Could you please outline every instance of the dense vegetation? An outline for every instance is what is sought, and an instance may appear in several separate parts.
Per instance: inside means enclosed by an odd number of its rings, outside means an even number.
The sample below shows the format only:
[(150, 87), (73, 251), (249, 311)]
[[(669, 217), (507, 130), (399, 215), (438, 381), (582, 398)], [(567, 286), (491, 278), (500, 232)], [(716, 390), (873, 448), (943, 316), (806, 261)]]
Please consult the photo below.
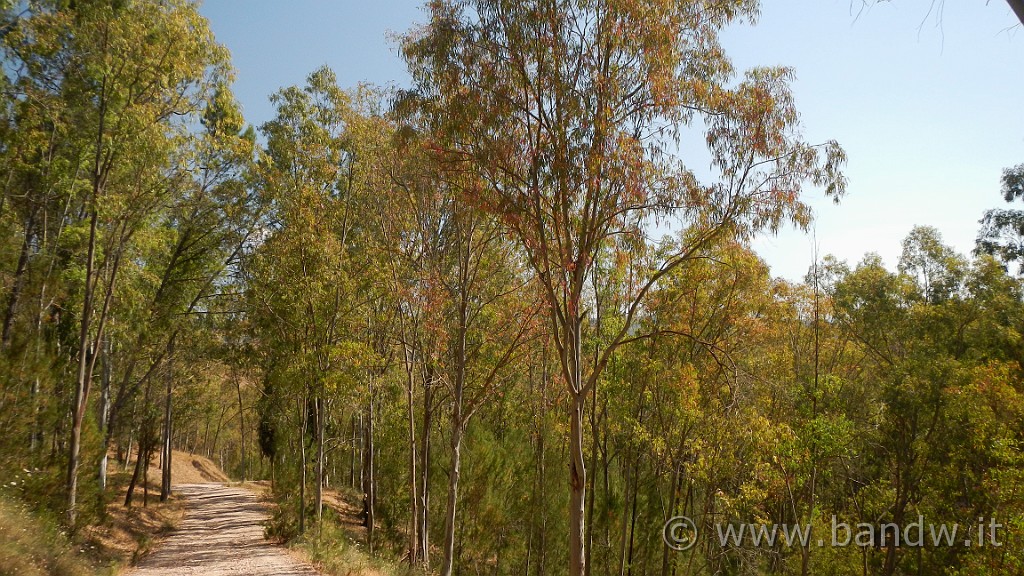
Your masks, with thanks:
[[(737, 75), (717, 41), (720, 28), (757, 15), (755, 0), (434, 1), (426, 24), (400, 39), (414, 83), (407, 90), (343, 89), (328, 68), (271, 96), (276, 116), (258, 128), (248, 127), (230, 91), (231, 61), (189, 0), (1, 1), (0, 314), (0, 511), (31, 509), (74, 532), (132, 501), (147, 467), (135, 464), (125, 502), (117, 502), (107, 480), (110, 466), (170, 458), (172, 448), (207, 454), (240, 479), (267, 479), (280, 506), (269, 531), (284, 538), (337, 534), (324, 490), (336, 491), (360, 505), (365, 549), (435, 574), (1017, 574), (1024, 571), (1024, 285), (1018, 275), (1024, 212), (998, 209), (984, 216), (975, 255), (956, 254), (929, 226), (910, 230), (895, 272), (870, 253), (854, 265), (823, 256), (799, 283), (774, 278), (748, 244), (755, 235), (812, 221), (800, 194), (807, 185), (840, 199), (845, 155), (836, 142), (805, 143), (786, 68), (761, 68)], [(969, 526), (996, 519), (999, 546), (815, 545), (839, 524), (905, 527), (920, 520)], [(721, 526), (771, 523), (813, 525), (816, 538), (806, 543), (719, 542)], [(689, 516), (699, 530), (690, 549), (676, 552), (663, 541), (663, 525), (672, 516)], [(678, 154), (679, 143), (706, 142), (714, 175), (700, 178)], [(1024, 165), (1003, 174), (1005, 200), (1022, 197)], [(171, 492), (170, 466), (163, 466), (162, 499)]]

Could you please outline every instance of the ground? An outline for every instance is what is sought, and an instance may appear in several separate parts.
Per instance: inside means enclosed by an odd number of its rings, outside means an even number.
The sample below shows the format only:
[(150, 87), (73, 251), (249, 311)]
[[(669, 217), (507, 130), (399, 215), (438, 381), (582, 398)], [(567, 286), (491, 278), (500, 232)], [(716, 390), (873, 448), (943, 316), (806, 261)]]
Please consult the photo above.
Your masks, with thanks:
[(317, 576), (317, 571), (290, 555), (285, 549), (264, 540), (263, 525), (267, 513), (265, 507), (251, 490), (212, 483), (175, 485), (175, 493), (186, 502), (186, 516), (177, 529), (154, 551), (141, 561), (135, 570), (129, 572), (128, 576)]

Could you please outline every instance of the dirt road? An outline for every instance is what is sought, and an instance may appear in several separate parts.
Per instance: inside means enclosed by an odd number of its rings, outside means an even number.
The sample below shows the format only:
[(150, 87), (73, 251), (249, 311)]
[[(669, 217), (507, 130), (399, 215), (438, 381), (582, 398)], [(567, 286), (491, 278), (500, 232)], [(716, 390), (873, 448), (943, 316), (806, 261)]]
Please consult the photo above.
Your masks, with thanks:
[(320, 576), (315, 570), (292, 557), (283, 549), (264, 540), (262, 523), (266, 517), (266, 513), (252, 492), (239, 488), (226, 487), (219, 484), (187, 484), (175, 486), (175, 492), (187, 500), (185, 521), (151, 555), (145, 558), (128, 576)]

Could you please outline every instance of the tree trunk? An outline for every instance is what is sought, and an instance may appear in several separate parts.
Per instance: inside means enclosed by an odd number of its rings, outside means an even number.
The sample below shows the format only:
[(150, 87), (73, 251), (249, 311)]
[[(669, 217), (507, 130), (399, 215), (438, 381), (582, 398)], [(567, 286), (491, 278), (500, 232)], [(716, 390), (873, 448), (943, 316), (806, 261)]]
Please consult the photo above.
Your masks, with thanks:
[(586, 474), (584, 460), (583, 427), (585, 395), (576, 394), (572, 399), (570, 410), (570, 444), (569, 448), (570, 468), (569, 480), (570, 486), (569, 530), (569, 552), (570, 576), (583, 576), (585, 567), (585, 523), (584, 519), (585, 509)]
[(102, 370), (102, 378), (99, 420), (99, 431), (104, 440), (98, 473), (99, 485), (101, 492), (106, 490), (108, 470), (109, 453), (112, 431), (109, 426), (110, 398), (111, 370), (111, 346), (109, 340), (104, 343)]
[(451, 576), (454, 560), (455, 526), (457, 506), (458, 486), (460, 477), (461, 457), (461, 445), (463, 434), (462, 425), (453, 422), (451, 467), (449, 477), (448, 494), (446, 507), (444, 548), (441, 572), (441, 576)]
[(417, 465), (414, 399), (414, 359), (413, 354), (408, 345), (403, 346), (407, 380), (406, 387), (408, 436), (409, 450), (409, 477), (410, 503), (411, 507), (410, 516), (410, 532), (408, 536), (409, 558), (409, 565), (414, 567), (419, 555), (419, 537), (418, 533), (419, 515), (417, 487)]
[(161, 485), (160, 501), (165, 503), (171, 494), (172, 434), (172, 412), (173, 390), (173, 377), (172, 364), (169, 360), (165, 394), (162, 450)]
[[(454, 381), (452, 417), (452, 455), (446, 511), (446, 521), (444, 553), (441, 576), (451, 576), (453, 567), (455, 519), (457, 508), (457, 495), (461, 461), (461, 444), (466, 424), (466, 418), (463, 413), (463, 402), (466, 380), (468, 316), (468, 296), (463, 283), (463, 290), (460, 295), (458, 326), (456, 346), (455, 366), (456, 372)], [(465, 277), (469, 259), (467, 254), (462, 271), (462, 276)]]
[[(590, 476), (588, 480), (588, 487), (592, 496), (588, 503), (586, 519), (586, 545), (585, 572), (586, 576), (592, 576), (592, 564), (594, 529), (594, 512), (596, 497), (596, 491), (594, 487), (596, 483), (595, 476)], [(595, 385), (592, 390), (592, 405), (590, 413), (590, 426), (592, 439), (590, 460), (592, 471), (597, 469), (599, 434), (597, 420), (597, 389)]]
[(138, 435), (138, 446), (135, 469), (131, 480), (129, 484), (125, 500), (125, 507), (130, 507), (132, 502), (133, 494), (140, 476), (147, 477), (146, 471), (149, 463), (149, 447), (154, 425), (152, 421), (150, 406), (151, 394), (151, 384), (147, 381), (143, 402), (142, 418), (140, 423)]
[(369, 388), (369, 397), (366, 416), (364, 420), (363, 445), (363, 459), (362, 468), (363, 510), (364, 524), (367, 530), (367, 549), (369, 553), (373, 554), (375, 515), (375, 482), (373, 469), (374, 459), (373, 420), (374, 405), (373, 398), (373, 378), (371, 377), (368, 384)]
[(30, 251), (36, 212), (39, 208), (35, 208), (31, 211), (26, 225), (24, 238), (6, 307), (0, 338), (0, 349), (7, 348), (11, 340), (11, 332), (19, 298), (25, 282), (25, 274)]
[(316, 511), (316, 517), (319, 529), (322, 522), (323, 500), (324, 472), (325, 457), (324, 450), (325, 416), (324, 412), (326, 403), (323, 398), (316, 398), (315, 403), (317, 438), (317, 454), (315, 503)]
[(152, 434), (146, 445), (146, 449), (144, 452), (144, 461), (142, 470), (143, 478), (143, 506), (148, 507), (149, 488), (148, 477), (149, 465), (152, 458), (152, 450), (155, 442)]
[(241, 379), (236, 377), (236, 384), (239, 409), (240, 446), (241, 476), (242, 482), (245, 482), (247, 477), (247, 466), (245, 444), (244, 410), (243, 408)]
[[(72, 409), (72, 422), (69, 445), (66, 487), (66, 520), (68, 525), (73, 527), (76, 519), (78, 469), (80, 457), (82, 425), (87, 405), (91, 378), (89, 371), (90, 359), (89, 335), (91, 323), (95, 284), (93, 278), (95, 274), (95, 254), (97, 238), (98, 213), (94, 205), (91, 211), (82, 312), (79, 325), (78, 364), (76, 384)], [(93, 202), (97, 201), (95, 192)]]
[(422, 434), (421, 465), (422, 485), (421, 490), (420, 523), (421, 551), (424, 569), (429, 571), (430, 562), (429, 549), (429, 517), (430, 471), (429, 467), (430, 461), (430, 435), (432, 415), (432, 388), (431, 381), (433, 377), (432, 371), (428, 371), (427, 377), (424, 381), (424, 412)]
[[(357, 457), (360, 453), (361, 442), (357, 436), (357, 417), (353, 414), (351, 417), (351, 426), (352, 434), (350, 448), (350, 478), (349, 483), (350, 487), (354, 488), (357, 486), (356, 481), (356, 467)], [(359, 430), (361, 430), (361, 418), (359, 421)], [(360, 443), (360, 444), (357, 444), (357, 439)]]
[[(666, 516), (670, 518), (677, 515), (677, 508), (679, 500), (679, 492), (681, 488), (682, 474), (682, 465), (678, 461), (675, 463), (670, 490), (670, 500)], [(662, 548), (662, 563), (661, 576), (670, 576), (672, 549), (667, 545)]]
[(308, 400), (304, 395), (299, 406), (301, 419), (299, 445), (300, 449), (300, 474), (301, 478), (299, 496), (299, 534), (305, 533), (305, 499), (307, 479), (306, 462), (306, 437), (308, 417)]
[[(129, 483), (124, 504), (125, 507), (130, 507), (132, 503), (134, 491), (137, 485), (141, 472), (141, 468), (144, 464), (143, 457), (145, 450), (144, 434), (140, 432), (138, 442), (138, 448), (136, 462), (132, 477)], [(129, 459), (130, 457), (130, 445), (129, 447)]]

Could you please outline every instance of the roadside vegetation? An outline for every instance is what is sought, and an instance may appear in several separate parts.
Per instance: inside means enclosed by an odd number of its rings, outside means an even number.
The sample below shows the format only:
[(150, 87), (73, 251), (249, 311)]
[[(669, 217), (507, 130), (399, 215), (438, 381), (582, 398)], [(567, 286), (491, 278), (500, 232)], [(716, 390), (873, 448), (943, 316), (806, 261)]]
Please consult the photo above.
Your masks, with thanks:
[[(788, 67), (736, 70), (718, 39), (724, 27), (757, 20), (756, 0), (437, 0), (426, 4), (425, 23), (396, 39), (413, 81), (401, 90), (366, 86), (322, 68), (269, 96), (274, 115), (259, 126), (250, 125), (231, 92), (231, 59), (191, 0), (0, 1), (0, 573), (112, 573), (152, 548), (182, 515), (171, 486), (186, 479), (256, 481), (275, 508), (266, 532), (335, 574), (633, 575), (1020, 574), (1024, 558), (1024, 285), (1020, 272), (1024, 213), (1012, 208), (985, 215), (973, 254), (958, 254), (927, 224), (909, 229), (898, 263), (868, 253), (857, 263), (820, 255), (801, 280), (774, 278), (751, 240), (791, 225), (807, 230), (814, 222), (807, 195), (844, 198), (846, 154), (838, 141), (807, 141)], [(993, 517), (1005, 526), (1003, 547), (716, 545), (715, 526), (724, 524), (908, 524), (923, 516), (930, 522), (969, 525)], [(685, 515), (699, 528), (694, 547), (675, 552), (662, 539), (666, 520)], [(1024, 195), (1024, 166), (1008, 169), (992, 195), (1016, 204)]]

